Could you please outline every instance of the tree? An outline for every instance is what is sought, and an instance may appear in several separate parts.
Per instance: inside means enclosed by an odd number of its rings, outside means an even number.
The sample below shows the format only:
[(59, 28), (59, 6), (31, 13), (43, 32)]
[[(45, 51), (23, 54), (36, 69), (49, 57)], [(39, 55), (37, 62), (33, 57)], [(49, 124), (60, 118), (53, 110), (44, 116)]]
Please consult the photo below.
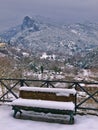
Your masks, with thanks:
[(41, 66), (40, 68), (42, 74), (44, 70), (44, 69), (42, 65)]
[[(13, 64), (13, 61), (9, 58), (5, 56), (1, 57), (0, 58), (0, 78), (9, 78), (11, 75), (11, 73), (13, 69), (12, 70), (13, 66), (12, 68)], [(3, 84), (1, 82), (0, 86), (1, 86), (2, 95), (7, 91)], [(9, 81), (6, 80), (5, 84), (8, 86), (9, 86)], [(3, 99), (5, 98), (4, 96)], [(7, 96), (8, 98), (8, 95)]]
[(30, 69), (34, 71), (35, 72), (39, 71), (38, 70), (38, 69), (35, 63), (30, 63)]
[(54, 66), (53, 69), (55, 73), (59, 72), (60, 73), (61, 72), (61, 68), (60, 68), (56, 66)]

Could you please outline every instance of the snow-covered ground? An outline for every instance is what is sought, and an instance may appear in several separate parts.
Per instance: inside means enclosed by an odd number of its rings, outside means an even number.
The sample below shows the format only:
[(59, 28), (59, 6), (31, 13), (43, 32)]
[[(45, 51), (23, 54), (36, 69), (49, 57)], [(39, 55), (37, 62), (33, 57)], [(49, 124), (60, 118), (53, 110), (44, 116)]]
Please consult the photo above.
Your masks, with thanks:
[(98, 130), (98, 116), (94, 116), (90, 115), (81, 116), (79, 115), (75, 116), (75, 124), (73, 125), (69, 125), (56, 123), (52, 123), (37, 121), (29, 120), (17, 119), (13, 118), (13, 112), (11, 106), (7, 105), (0, 105), (0, 129), (3, 130), (21, 130), (25, 129), (26, 130), (34, 130), (32, 129), (37, 130), (66, 130), (64, 129), (69, 130)]

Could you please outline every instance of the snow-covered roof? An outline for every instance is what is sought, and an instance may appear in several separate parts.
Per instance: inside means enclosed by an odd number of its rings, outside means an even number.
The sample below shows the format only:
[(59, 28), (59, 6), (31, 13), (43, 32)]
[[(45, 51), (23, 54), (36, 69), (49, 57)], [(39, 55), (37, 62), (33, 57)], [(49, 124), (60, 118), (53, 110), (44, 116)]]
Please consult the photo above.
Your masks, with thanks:
[(61, 102), (53, 101), (39, 100), (26, 99), (22, 99), (21, 98), (14, 100), (12, 103), (12, 105), (16, 105), (23, 106), (32, 107), (47, 108), (53, 109), (64, 110), (74, 110), (75, 106), (73, 102)]
[(74, 88), (70, 89), (58, 88), (48, 88), (34, 87), (30, 87), (24, 86), (26, 87), (21, 87), (20, 90), (29, 91), (33, 91), (44, 92), (57, 93), (59, 94), (57, 95), (61, 94), (63, 95), (66, 94), (64, 95), (74, 94), (75, 95), (76, 94), (76, 90)]

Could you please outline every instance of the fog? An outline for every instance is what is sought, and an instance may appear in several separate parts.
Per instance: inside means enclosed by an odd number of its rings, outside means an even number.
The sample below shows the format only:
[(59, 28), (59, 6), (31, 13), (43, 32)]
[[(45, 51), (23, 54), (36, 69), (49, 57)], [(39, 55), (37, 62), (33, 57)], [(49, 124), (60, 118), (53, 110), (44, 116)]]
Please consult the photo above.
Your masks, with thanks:
[(27, 15), (31, 16), (38, 15), (50, 18), (58, 23), (73, 23), (89, 21), (90, 22), (97, 22), (98, 20), (98, 13), (97, 15), (98, 9), (98, 0), (0, 0), (0, 31), (2, 31), (10, 27), (15, 26), (19, 24), (21, 24), (23, 17)]

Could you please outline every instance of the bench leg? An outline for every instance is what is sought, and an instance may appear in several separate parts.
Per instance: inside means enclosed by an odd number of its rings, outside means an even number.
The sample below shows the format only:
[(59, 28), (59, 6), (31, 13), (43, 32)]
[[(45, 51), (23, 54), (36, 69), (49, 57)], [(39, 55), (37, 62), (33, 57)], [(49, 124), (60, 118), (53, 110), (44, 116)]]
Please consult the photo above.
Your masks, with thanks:
[(14, 116), (15, 118), (18, 111), (14, 110), (13, 118)]
[(70, 115), (69, 125), (70, 124), (74, 124), (74, 117), (72, 112)]
[(19, 108), (15, 107), (12, 108), (14, 111), (13, 117), (16, 117), (17, 112), (19, 112), (21, 117), (22, 112)]

